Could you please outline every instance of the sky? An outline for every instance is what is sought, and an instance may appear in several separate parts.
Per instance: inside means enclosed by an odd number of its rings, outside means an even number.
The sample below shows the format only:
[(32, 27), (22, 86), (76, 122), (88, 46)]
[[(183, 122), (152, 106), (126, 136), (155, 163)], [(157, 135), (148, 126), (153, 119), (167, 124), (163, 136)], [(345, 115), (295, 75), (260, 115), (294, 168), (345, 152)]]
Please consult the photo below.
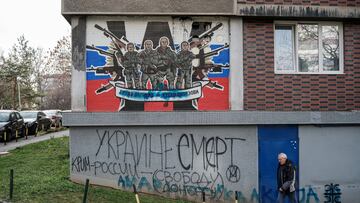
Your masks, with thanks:
[(46, 51), (53, 48), (56, 44), (56, 42), (64, 36), (70, 35), (71, 31), (71, 27), (70, 25), (61, 14), (61, 0), (14, 0), (6, 1), (2, 0), (0, 3), (0, 53), (7, 54), (14, 43), (16, 43), (18, 37), (24, 34), (25, 38), (29, 41), (30, 46), (37, 48), (42, 48)]

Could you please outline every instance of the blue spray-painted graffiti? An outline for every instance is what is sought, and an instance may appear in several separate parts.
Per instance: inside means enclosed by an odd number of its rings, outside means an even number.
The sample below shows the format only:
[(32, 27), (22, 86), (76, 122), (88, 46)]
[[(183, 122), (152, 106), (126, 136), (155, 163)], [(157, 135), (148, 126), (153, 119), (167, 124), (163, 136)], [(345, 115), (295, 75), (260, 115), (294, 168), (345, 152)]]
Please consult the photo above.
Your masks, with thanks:
[[(231, 200), (235, 200), (235, 194), (237, 194), (238, 202), (260, 202), (259, 194), (256, 188), (253, 188), (250, 198), (243, 195), (242, 191), (236, 191), (228, 189), (224, 185), (218, 184), (214, 188), (204, 187), (196, 185), (182, 185), (167, 183), (164, 184), (159, 180), (155, 177), (153, 177), (152, 184), (148, 181), (146, 177), (141, 177), (139, 182), (135, 177), (129, 178), (129, 176), (119, 176), (118, 186), (124, 189), (130, 190), (132, 188), (132, 184), (135, 184), (139, 190), (144, 189), (151, 192), (154, 191), (160, 193), (174, 193), (185, 196), (187, 195), (192, 196), (197, 196), (201, 197), (202, 192), (205, 192), (206, 197), (210, 199), (214, 200), (222, 199), (226, 201)], [(299, 194), (299, 203), (309, 203), (314, 202), (319, 203), (320, 201), (317, 193), (312, 186), (307, 186), (309, 187), (302, 188), (297, 191)], [(272, 195), (268, 195), (265, 199), (271, 202), (276, 202)], [(273, 193), (273, 189), (261, 188), (269, 193)]]
[[(89, 157), (83, 157), (79, 156), (72, 159), (71, 166), (72, 171), (84, 172), (91, 171), (96, 175), (99, 174), (107, 174), (118, 175), (118, 187), (128, 190), (131, 190), (134, 183), (139, 191), (155, 192), (161, 194), (176, 193), (177, 195), (190, 196), (199, 196), (200, 198), (202, 192), (205, 192), (207, 198), (213, 199), (234, 200), (236, 190), (232, 190), (227, 188), (223, 178), (220, 173), (208, 175), (205, 173), (200, 174), (196, 172), (185, 171), (177, 172), (172, 172), (165, 170), (157, 170), (154, 172), (138, 172), (136, 166), (129, 164), (110, 162), (109, 163), (97, 161), (93, 162), (90, 161)], [(298, 189), (299, 199), (299, 203), (309, 203), (314, 202), (319, 203), (320, 201), (317, 191), (311, 186)], [(237, 192), (239, 202), (259, 202), (259, 194), (256, 188), (253, 188), (251, 195), (247, 198), (239, 189)], [(276, 192), (263, 186), (262, 193), (269, 193), (265, 197), (270, 201), (275, 201), (270, 194)], [(329, 195), (327, 192), (325, 195)]]

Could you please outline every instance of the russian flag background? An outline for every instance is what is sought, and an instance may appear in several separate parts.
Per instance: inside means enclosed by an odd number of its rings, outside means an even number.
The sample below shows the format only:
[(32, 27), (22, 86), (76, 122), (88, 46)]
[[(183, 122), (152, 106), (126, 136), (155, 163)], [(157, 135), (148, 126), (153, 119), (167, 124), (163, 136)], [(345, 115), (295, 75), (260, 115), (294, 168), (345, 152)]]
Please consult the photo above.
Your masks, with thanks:
[[(98, 74), (93, 71), (87, 70), (86, 76), (87, 80), (86, 96), (87, 106), (87, 112), (116, 112), (120, 110), (120, 104), (121, 98), (115, 97), (115, 87), (109, 90), (100, 94), (96, 94), (96, 90), (102, 86), (107, 84), (111, 79), (109, 74)], [(216, 82), (223, 87), (223, 90), (213, 88), (213, 89), (208, 86), (203, 87), (202, 92), (202, 97), (198, 99), (198, 111), (224, 111), (229, 109), (229, 68), (222, 68), (220, 72), (210, 72), (208, 77), (211, 81)], [(131, 110), (146, 111), (173, 111), (175, 106), (174, 102), (143, 102), (142, 108), (134, 109)], [(87, 68), (94, 68), (106, 65), (106, 57), (98, 54), (98, 52), (90, 50), (87, 50), (86, 60)], [(229, 65), (229, 49), (225, 49), (220, 52), (219, 55), (213, 57), (212, 60), (215, 64)], [(211, 45), (210, 48), (213, 50), (223, 45)], [(96, 46), (101, 49), (108, 50), (108, 46)], [(126, 108), (122, 109), (126, 111)]]

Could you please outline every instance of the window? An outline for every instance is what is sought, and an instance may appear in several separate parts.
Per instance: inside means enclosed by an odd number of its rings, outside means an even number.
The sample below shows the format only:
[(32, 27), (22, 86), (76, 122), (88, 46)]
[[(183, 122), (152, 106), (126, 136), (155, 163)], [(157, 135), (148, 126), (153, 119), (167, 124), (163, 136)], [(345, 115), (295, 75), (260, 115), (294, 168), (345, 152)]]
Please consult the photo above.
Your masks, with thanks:
[(286, 71), (295, 71), (295, 66), (294, 60), (295, 62), (294, 53), (294, 37), (293, 35), (294, 31), (294, 27), (290, 25), (279, 25), (275, 26), (275, 28), (276, 32), (275, 33), (275, 51), (276, 49), (275, 59), (277, 70)]
[(16, 120), (16, 116), (15, 113), (11, 113), (10, 116), (10, 121), (12, 121)]
[(17, 119), (21, 119), (22, 118), (20, 114), (16, 112), (15, 114), (16, 114)]
[(275, 53), (275, 72), (280, 74), (284, 73), (323, 74), (337, 74), (343, 72), (343, 53), (342, 24), (338, 23), (320, 22), (316, 23), (310, 22), (275, 22), (275, 29), (274, 43)]

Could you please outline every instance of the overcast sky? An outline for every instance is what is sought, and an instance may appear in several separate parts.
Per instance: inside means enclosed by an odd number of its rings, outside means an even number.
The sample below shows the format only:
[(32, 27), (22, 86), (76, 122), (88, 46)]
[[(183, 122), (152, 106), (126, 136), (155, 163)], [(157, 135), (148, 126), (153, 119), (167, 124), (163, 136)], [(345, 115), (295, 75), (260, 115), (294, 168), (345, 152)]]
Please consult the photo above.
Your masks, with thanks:
[(55, 46), (57, 41), (62, 38), (62, 36), (70, 35), (71, 31), (71, 28), (69, 24), (61, 14), (61, 0), (12, 0), (8, 1), (0, 1), (0, 51), (7, 53), (18, 37), (24, 34), (25, 37), (29, 42), (31, 46), (44, 48), (45, 51)]

